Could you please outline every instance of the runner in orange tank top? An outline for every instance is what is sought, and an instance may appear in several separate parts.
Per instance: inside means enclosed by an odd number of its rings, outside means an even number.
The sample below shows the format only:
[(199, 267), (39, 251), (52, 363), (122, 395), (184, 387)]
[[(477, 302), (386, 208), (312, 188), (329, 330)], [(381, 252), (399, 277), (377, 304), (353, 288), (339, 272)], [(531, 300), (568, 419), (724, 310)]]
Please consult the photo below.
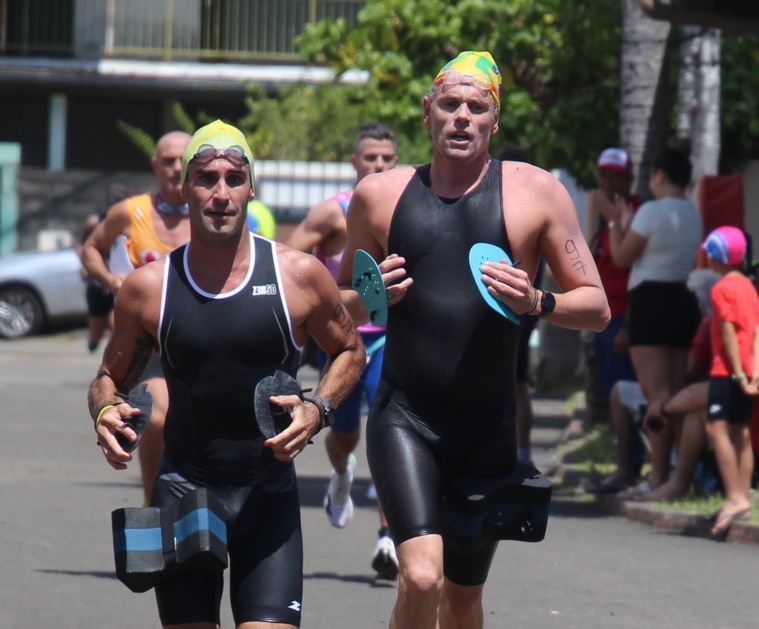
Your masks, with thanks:
[[(126, 275), (123, 270), (109, 269), (108, 259), (114, 245), (121, 236), (126, 236), (126, 247), (131, 267), (138, 268), (163, 257), (172, 250), (188, 242), (190, 235), (190, 226), (187, 208), (181, 197), (181, 161), (191, 137), (183, 132), (175, 131), (162, 136), (158, 141), (155, 155), (151, 160), (152, 169), (158, 179), (158, 191), (130, 197), (110, 207), (104, 221), (99, 224), (83, 245), (82, 260), (89, 275), (109, 290), (113, 295), (117, 295)], [(149, 428), (138, 449), (146, 504), (149, 500), (163, 447), (163, 427), (168, 404), (168, 395), (158, 354), (154, 352), (153, 357), (144, 374), (142, 382), (146, 382), (153, 397), (154, 405)]]

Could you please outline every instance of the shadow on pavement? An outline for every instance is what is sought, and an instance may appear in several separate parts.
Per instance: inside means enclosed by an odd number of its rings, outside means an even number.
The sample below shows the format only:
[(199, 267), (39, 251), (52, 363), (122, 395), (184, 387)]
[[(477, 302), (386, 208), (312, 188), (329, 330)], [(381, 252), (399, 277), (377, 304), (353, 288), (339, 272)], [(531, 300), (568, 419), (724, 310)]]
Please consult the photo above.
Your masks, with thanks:
[(102, 578), (113, 579), (117, 579), (115, 571), (95, 571), (75, 570), (35, 569), (35, 572), (46, 574), (56, 574), (64, 576), (78, 576)]
[(304, 580), (311, 580), (316, 581), (325, 580), (342, 582), (368, 585), (377, 588), (390, 588), (394, 589), (398, 586), (396, 582), (378, 580), (371, 576), (364, 574), (357, 574), (353, 575), (339, 574), (332, 572), (314, 572), (304, 574)]
[(606, 518), (610, 515), (598, 507), (596, 503), (572, 498), (553, 495), (551, 501), (549, 509), (549, 517), (582, 518)]

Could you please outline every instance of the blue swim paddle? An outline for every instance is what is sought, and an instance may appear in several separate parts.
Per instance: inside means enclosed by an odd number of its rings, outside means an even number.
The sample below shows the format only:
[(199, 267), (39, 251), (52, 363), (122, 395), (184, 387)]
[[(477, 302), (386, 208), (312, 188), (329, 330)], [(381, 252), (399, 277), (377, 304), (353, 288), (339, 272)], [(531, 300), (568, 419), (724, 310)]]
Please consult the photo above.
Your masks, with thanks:
[(353, 281), (352, 285), (361, 298), (369, 314), (370, 320), (374, 325), (381, 326), (387, 324), (388, 310), (386, 291), (379, 267), (370, 254), (364, 250), (359, 249), (355, 252), (353, 264)]
[(486, 262), (500, 262), (505, 259), (510, 265), (512, 262), (508, 255), (498, 246), (488, 243), (477, 243), (471, 247), (469, 254), (469, 266), (478, 289), (483, 298), (491, 308), (512, 322), (518, 325), (521, 319), (507, 306), (498, 300), (489, 293), (486, 285), (481, 279), (483, 274), (480, 268)]

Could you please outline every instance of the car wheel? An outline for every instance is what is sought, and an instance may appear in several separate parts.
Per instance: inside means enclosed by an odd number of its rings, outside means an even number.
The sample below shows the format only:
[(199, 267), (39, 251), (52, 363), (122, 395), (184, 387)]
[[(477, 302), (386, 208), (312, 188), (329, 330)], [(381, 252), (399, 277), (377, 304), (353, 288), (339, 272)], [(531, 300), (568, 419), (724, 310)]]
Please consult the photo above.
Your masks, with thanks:
[(44, 316), (43, 307), (38, 297), (31, 290), (21, 287), (5, 287), (0, 289), (0, 337), (11, 339), (23, 337), (39, 332), (42, 327)]

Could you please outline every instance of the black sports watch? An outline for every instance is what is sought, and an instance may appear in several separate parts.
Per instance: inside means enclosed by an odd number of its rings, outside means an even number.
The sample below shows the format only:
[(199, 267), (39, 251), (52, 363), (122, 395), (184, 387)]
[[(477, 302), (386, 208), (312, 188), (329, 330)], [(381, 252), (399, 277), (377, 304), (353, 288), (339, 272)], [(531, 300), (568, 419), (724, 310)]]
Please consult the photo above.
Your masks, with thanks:
[(554, 312), (556, 304), (555, 296), (551, 292), (547, 291), (542, 291), (541, 304), (541, 311), (537, 318), (540, 319)]
[(331, 427), (335, 422), (336, 416), (335, 410), (327, 400), (321, 396), (315, 396), (310, 400), (315, 403), (319, 409), (322, 423), (322, 426), (327, 426)]

